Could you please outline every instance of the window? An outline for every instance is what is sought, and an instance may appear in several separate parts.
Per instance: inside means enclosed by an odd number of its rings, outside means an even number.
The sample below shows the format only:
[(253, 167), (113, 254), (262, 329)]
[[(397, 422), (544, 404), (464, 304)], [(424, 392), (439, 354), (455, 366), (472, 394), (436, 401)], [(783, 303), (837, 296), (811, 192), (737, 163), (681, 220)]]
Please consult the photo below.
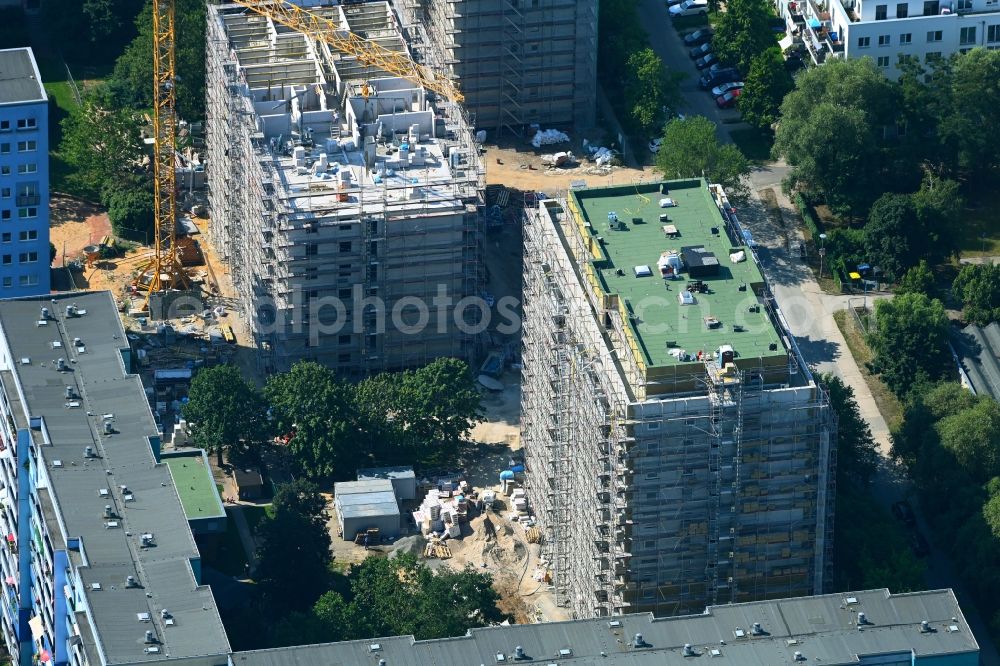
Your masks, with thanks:
[(347, 253), (351, 252), (352, 246), (351, 241), (345, 241), (339, 243), (339, 252), (343, 253)]
[(8, 165), (3, 165), (1, 166), (0, 167), (0, 176), (7, 176), (11, 175), (11, 167)]
[(976, 40), (976, 26), (970, 26), (960, 28), (960, 44), (965, 45), (975, 44)]
[(314, 243), (306, 244), (305, 252), (305, 256), (318, 256), (318, 245)]
[(32, 263), (37, 262), (38, 256), (37, 252), (34, 251), (30, 252), (19, 253), (19, 263)]
[(8, 288), (12, 287), (12, 278), (10, 277), (4, 277), (3, 279), (3, 283), (2, 283), (4, 288)]
[(858, 37), (858, 48), (868, 48), (870, 45), (870, 37)]
[(351, 340), (351, 336), (349, 334), (345, 335), (338, 335), (338, 343), (342, 345), (350, 344)]
[(6, 154), (10, 153), (11, 149), (11, 144), (9, 143), (0, 143), (0, 154)]
[(37, 164), (33, 163), (26, 164), (18, 164), (18, 174), (37, 173)]
[(17, 120), (17, 129), (33, 129), (37, 127), (36, 120), (35, 118), (23, 118)]
[(904, 33), (900, 35), (899, 41), (900, 45), (909, 45), (912, 41), (912, 33)]
[(930, 16), (938, 14), (939, 2), (938, 0), (925, 0), (923, 7), (923, 16)]
[(0, 120), (0, 132), (7, 132), (11, 129), (9, 120)]
[(927, 43), (933, 43), (942, 41), (942, 31), (938, 30), (939, 31), (927, 31)]
[(987, 42), (1000, 42), (1000, 24), (996, 25), (992, 25), (987, 27)]
[(12, 211), (10, 210), (5, 209), (5, 210), (0, 211), (0, 219), (5, 220), (3, 221), (9, 220), (11, 219)]
[[(32, 241), (37, 240), (37, 230), (28, 230), (24, 231), (19, 231), (19, 241)], [(9, 235), (8, 233), (4, 236)]]
[(341, 288), (338, 292), (338, 297), (342, 300), (346, 299), (350, 299), (352, 291), (350, 288)]
[(967, 11), (972, 10), (972, 0), (957, 0), (956, 6), (958, 11)]
[(886, 20), (887, 16), (887, 5), (876, 5), (875, 14), (875, 20)]
[(3, 243), (7, 243), (11, 242), (12, 238), (12, 234), (9, 232), (4, 232), (0, 238), (1, 239)]
[(38, 279), (37, 275), (23, 275), (19, 276), (19, 286), (33, 286), (38, 284)]
[(18, 209), (18, 216), (23, 219), (33, 218), (37, 217), (37, 207), (26, 207)]
[(351, 353), (339, 353), (338, 356), (338, 363), (349, 363), (351, 360)]
[(896, 8), (896, 18), (907, 18), (908, 14), (908, 3), (897, 3)]
[(4, 188), (0, 188), (0, 198), (10, 198), (11, 196), (11, 188), (7, 187), (2, 187)]
[(12, 255), (8, 254), (4, 254), (0, 259), (0, 263), (2, 263), (2, 265), (8, 265), (12, 264)]
[(879, 47), (891, 45), (891, 35), (878, 35), (878, 43)]
[(18, 152), (32, 152), (36, 150), (37, 144), (35, 140), (30, 140), (26, 141), (18, 141), (17, 148)]
[(942, 55), (941, 52), (928, 52), (925, 56), (925, 62), (929, 63), (936, 62), (940, 60)]
[(889, 56), (879, 56), (877, 59), (877, 66), (881, 68), (889, 68)]

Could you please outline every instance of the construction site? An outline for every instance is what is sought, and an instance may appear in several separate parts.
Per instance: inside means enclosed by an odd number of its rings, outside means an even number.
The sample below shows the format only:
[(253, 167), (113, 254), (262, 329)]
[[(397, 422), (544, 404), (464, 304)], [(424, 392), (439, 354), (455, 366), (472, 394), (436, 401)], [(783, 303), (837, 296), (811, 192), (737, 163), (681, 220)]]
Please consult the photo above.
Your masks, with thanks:
[[(293, 30), (265, 12), (253, 13), (238, 5), (209, 6), (208, 24), (207, 144), (211, 243), (230, 268), (238, 305), (262, 372), (282, 371), (301, 358), (320, 361), (346, 377), (413, 366), (443, 355), (473, 360), (485, 344), (476, 327), (482, 314), (478, 308), (456, 309), (461, 300), (480, 296), (486, 281), (483, 253), (483, 215), (485, 176), (471, 126), (456, 91), (419, 80), (395, 62), (399, 59), (413, 67), (401, 30), (387, 2), (312, 8), (330, 35), (348, 33), (378, 46), (382, 59), (359, 58), (321, 38)], [(431, 305), (444, 294), (451, 303), (431, 312), (430, 324), (415, 329), (422, 319), (417, 304)]]
[(708, 605), (822, 593), (829, 580), (832, 544), (836, 422), (827, 399), (806, 368), (761, 272), (752, 243), (721, 188), (697, 180), (571, 190), (566, 199), (541, 201), (528, 215), (524, 229), (524, 306), (521, 432), (526, 464), (526, 491), (543, 534), (542, 557), (550, 563), (556, 603), (580, 618), (649, 611), (662, 615), (700, 612)]
[(410, 42), (430, 46), (421, 53), (426, 61), (461, 82), (466, 107), (478, 128), (522, 137), (530, 124), (572, 126), (581, 129), (594, 126), (596, 107), (598, 3), (594, 0), (393, 0)]

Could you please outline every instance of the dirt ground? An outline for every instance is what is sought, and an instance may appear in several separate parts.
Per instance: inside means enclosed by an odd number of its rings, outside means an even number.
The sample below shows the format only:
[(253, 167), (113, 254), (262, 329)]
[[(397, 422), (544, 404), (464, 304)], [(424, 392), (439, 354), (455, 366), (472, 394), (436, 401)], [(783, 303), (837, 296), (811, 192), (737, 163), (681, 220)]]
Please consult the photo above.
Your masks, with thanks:
[[(583, 159), (585, 154), (581, 143), (559, 144), (535, 149), (528, 144), (511, 147), (488, 146), (484, 157), (487, 184), (501, 184), (507, 187), (527, 191), (545, 192), (551, 197), (568, 189), (572, 181), (584, 180), (588, 186), (596, 186), (644, 182), (659, 179), (650, 167), (639, 169), (621, 167), (599, 168)], [(571, 150), (580, 161), (573, 166), (550, 168), (543, 163), (540, 155)]]
[(50, 241), (55, 245), (57, 253), (54, 265), (62, 265), (65, 256), (66, 263), (82, 256), (84, 246), (98, 243), (106, 236), (111, 234), (111, 225), (105, 210), (79, 199), (56, 193), (52, 195), (50, 205)]

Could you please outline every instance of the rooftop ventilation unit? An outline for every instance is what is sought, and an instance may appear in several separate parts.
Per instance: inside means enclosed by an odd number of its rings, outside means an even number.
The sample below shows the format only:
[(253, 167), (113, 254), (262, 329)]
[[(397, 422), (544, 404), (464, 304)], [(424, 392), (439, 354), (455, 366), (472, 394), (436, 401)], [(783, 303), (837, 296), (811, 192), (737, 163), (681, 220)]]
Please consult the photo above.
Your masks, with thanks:
[(84, 452), (84, 458), (94, 458), (96, 457), (93, 446), (86, 446)]
[(857, 625), (862, 626), (869, 624), (865, 613), (860, 611), (857, 615)]
[(525, 655), (524, 650), (522, 646), (516, 646), (514, 653), (514, 659), (521, 660), (525, 659)]
[(932, 629), (928, 620), (922, 620), (920, 624), (920, 633), (932, 633)]
[(111, 505), (105, 505), (104, 510), (104, 517), (108, 519), (110, 519), (114, 517), (114, 513)]
[(130, 575), (126, 577), (125, 584), (125, 588), (134, 588), (138, 587), (138, 583), (137, 579), (133, 576)]
[(143, 533), (141, 536), (141, 545), (144, 547), (150, 547), (155, 545), (155, 541), (153, 533)]
[(698, 656), (694, 649), (692, 645), (688, 643), (684, 644), (682, 653), (684, 657), (691, 657)]
[(147, 644), (155, 644), (157, 641), (155, 634), (152, 630), (146, 630), (144, 636), (144, 642)]
[(57, 371), (61, 372), (65, 372), (67, 369), (66, 359), (62, 358), (58, 358), (56, 362)]
[(50, 310), (46, 307), (41, 307), (40, 312), (40, 320), (44, 321), (49, 319), (50, 315)]
[(765, 633), (762, 626), (759, 622), (753, 622), (751, 630), (752, 635), (759, 636)]
[(633, 647), (638, 648), (646, 647), (646, 644), (641, 633), (635, 633), (633, 641)]
[(804, 655), (799, 651), (795, 651), (793, 657), (793, 661), (798, 662), (804, 661), (806, 660)]

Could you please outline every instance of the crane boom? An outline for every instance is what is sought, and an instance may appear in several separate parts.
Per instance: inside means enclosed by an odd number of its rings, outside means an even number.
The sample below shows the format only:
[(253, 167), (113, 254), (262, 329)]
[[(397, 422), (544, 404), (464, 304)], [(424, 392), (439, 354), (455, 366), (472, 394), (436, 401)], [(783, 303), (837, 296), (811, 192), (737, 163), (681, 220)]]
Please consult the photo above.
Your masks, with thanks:
[(379, 68), (391, 74), (410, 80), (426, 89), (437, 93), (455, 102), (461, 102), (465, 99), (450, 79), (435, 76), (411, 60), (405, 52), (396, 52), (341, 28), (336, 21), (281, 0), (232, 0), (237, 4), (248, 8), (280, 24), (327, 44), (334, 49), (355, 57), (363, 64)]

